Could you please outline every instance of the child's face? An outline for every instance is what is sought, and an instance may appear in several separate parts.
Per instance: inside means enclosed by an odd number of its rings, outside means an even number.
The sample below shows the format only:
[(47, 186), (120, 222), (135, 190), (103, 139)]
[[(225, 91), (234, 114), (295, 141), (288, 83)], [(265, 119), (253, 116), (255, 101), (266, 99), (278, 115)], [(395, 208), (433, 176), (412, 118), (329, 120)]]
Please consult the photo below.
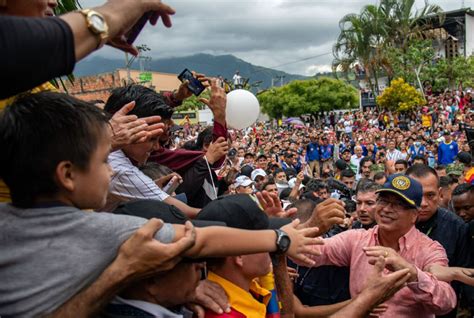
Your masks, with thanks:
[(72, 201), (73, 205), (81, 209), (100, 209), (105, 205), (108, 192), (110, 180), (112, 174), (112, 170), (107, 160), (111, 149), (110, 134), (108, 129), (104, 133), (99, 139), (97, 148), (91, 156), (88, 169), (85, 171), (75, 170), (74, 179), (74, 187), (70, 192), (70, 200)]

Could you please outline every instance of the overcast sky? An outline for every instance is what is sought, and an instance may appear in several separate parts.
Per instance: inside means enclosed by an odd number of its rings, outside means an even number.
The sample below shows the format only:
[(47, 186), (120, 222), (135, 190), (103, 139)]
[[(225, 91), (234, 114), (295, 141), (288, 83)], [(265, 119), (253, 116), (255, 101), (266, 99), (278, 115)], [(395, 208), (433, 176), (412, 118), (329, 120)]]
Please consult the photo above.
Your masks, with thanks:
[[(195, 0), (162, 0), (176, 9), (176, 15), (172, 18), (173, 28), (167, 29), (160, 24), (156, 27), (146, 26), (136, 41), (136, 45), (146, 43), (152, 50), (148, 54), (155, 58), (190, 55), (195, 53), (232, 54), (253, 64), (269, 67), (296, 74), (311, 75), (319, 71), (329, 71), (332, 58), (331, 49), (339, 33), (339, 20), (348, 13), (358, 13), (366, 4), (377, 4), (376, 0), (244, 0), (237, 1), (225, 0)], [(452, 10), (460, 8), (463, 0), (439, 0), (429, 2), (440, 5), (444, 10)], [(121, 52), (107, 48), (94, 53), (105, 57), (123, 57)], [(105, 2), (100, 0), (78, 0), (85, 9)], [(474, 0), (464, 0), (465, 7), (474, 7)], [(415, 0), (419, 7), (423, 5), (424, 0)]]

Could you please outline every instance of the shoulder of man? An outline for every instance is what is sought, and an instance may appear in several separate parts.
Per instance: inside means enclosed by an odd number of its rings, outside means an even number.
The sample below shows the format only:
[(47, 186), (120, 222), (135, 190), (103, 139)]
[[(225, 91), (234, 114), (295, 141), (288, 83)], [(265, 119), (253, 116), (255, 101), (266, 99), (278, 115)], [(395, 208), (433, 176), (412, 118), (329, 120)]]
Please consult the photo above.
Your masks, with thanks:
[[(457, 215), (455, 213), (448, 210), (444, 208), (439, 207), (438, 210), (438, 216), (439, 220), (443, 223), (449, 223), (454, 225), (459, 228), (464, 228), (466, 227), (466, 223)], [(452, 234), (451, 232), (450, 235)]]

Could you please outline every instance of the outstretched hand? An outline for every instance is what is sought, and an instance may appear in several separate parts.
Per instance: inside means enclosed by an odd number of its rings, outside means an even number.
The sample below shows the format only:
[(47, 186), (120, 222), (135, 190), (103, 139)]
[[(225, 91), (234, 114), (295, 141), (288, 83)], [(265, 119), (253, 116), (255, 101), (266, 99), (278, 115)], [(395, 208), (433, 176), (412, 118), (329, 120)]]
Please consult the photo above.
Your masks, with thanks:
[(315, 245), (320, 245), (324, 244), (323, 239), (315, 237), (319, 229), (317, 228), (311, 228), (297, 229), (300, 222), (298, 218), (291, 223), (281, 228), (290, 237), (291, 243), (287, 253), (289, 257), (298, 262), (298, 261), (309, 267), (314, 266), (315, 263), (308, 255), (318, 256), (321, 255), (318, 249), (314, 249)]
[(288, 218), (296, 214), (297, 210), (296, 208), (292, 208), (286, 211), (284, 210), (278, 197), (275, 193), (270, 193), (266, 191), (258, 192), (257, 191), (256, 195), (265, 213), (269, 216), (284, 218)]
[(345, 214), (344, 203), (341, 201), (333, 198), (329, 198), (322, 202), (317, 205), (313, 211), (312, 215), (308, 221), (304, 223), (304, 227), (318, 227), (319, 229), (318, 235), (320, 236), (324, 234), (332, 228), (336, 224), (344, 224)]
[(386, 261), (384, 257), (380, 256), (375, 261), (372, 274), (369, 277), (366, 282), (366, 286), (363, 292), (370, 296), (370, 298), (374, 300), (374, 307), (384, 302), (389, 299), (399, 290), (403, 287), (410, 277), (409, 269), (402, 269), (391, 273), (387, 275), (383, 275), (384, 268), (386, 267)]
[(214, 121), (224, 126), (226, 125), (226, 110), (227, 96), (224, 89), (219, 84), (217, 79), (213, 78), (210, 81), (210, 87), (211, 91), (210, 95), (210, 99), (200, 98), (199, 101), (205, 104), (210, 108), (213, 113), (214, 117)]

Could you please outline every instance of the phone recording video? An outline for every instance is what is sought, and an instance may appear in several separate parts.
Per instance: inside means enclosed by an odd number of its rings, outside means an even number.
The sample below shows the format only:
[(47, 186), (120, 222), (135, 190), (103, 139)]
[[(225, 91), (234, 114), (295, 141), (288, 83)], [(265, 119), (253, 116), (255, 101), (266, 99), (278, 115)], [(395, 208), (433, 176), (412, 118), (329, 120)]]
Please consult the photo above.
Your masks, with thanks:
[(194, 77), (192, 73), (186, 68), (178, 75), (178, 79), (182, 82), (187, 81), (187, 85), (189, 89), (195, 96), (199, 96), (205, 89), (205, 87), (198, 79)]

